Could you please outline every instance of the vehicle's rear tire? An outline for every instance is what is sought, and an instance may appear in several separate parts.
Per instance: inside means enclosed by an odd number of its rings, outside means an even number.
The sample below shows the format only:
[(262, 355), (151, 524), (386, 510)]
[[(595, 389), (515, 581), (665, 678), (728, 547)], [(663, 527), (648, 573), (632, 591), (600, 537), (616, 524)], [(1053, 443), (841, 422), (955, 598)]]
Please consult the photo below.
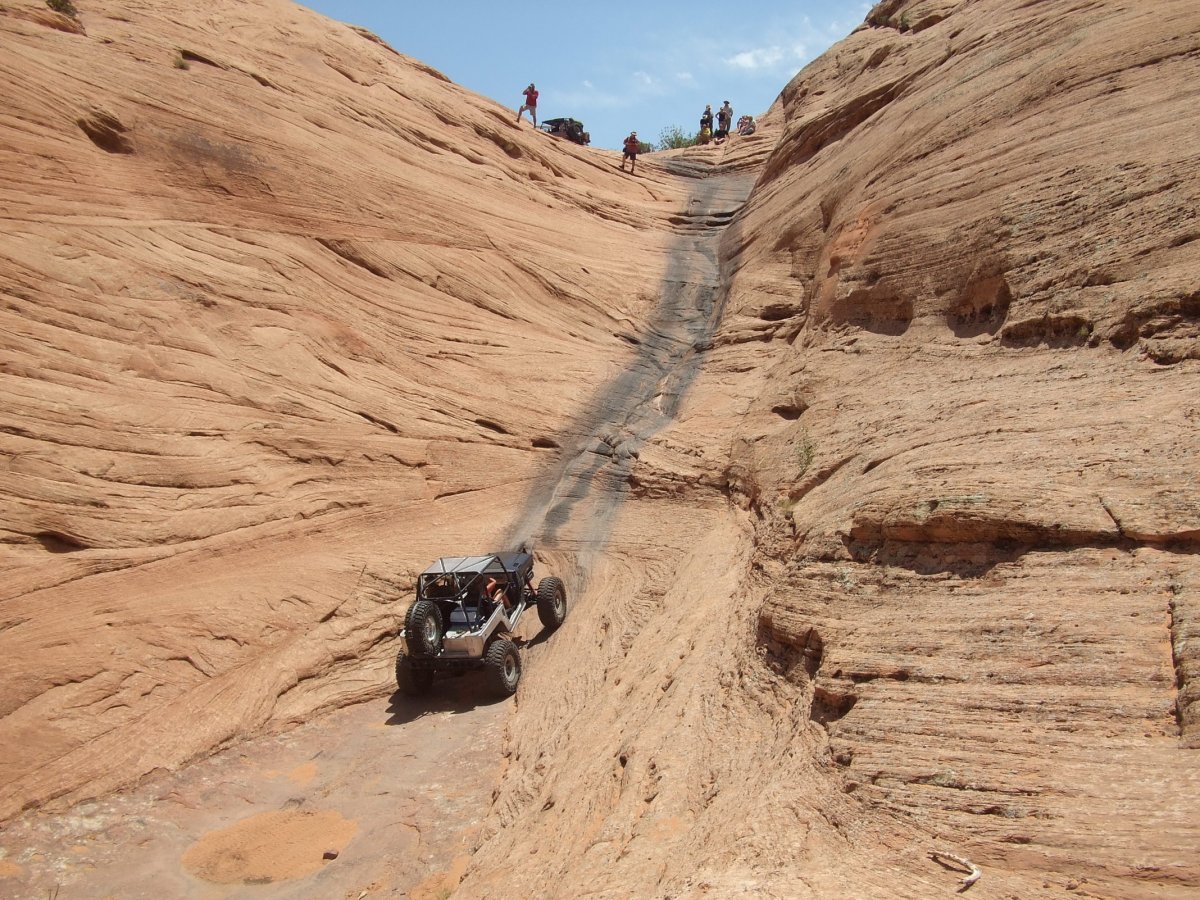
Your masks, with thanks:
[(434, 673), (432, 668), (415, 666), (411, 658), (399, 651), (396, 659), (395, 672), (397, 686), (400, 692), (408, 696), (422, 696), (428, 693), (432, 689), (433, 677)]
[(414, 656), (435, 656), (441, 651), (444, 634), (441, 612), (433, 601), (425, 600), (417, 600), (408, 610), (405, 620), (405, 629), (410, 653)]
[(510, 696), (516, 692), (521, 676), (521, 661), (516, 645), (508, 638), (497, 638), (487, 648), (484, 658), (484, 665), (493, 689), (502, 697)]
[(565, 587), (562, 581), (556, 577), (548, 577), (540, 580), (537, 589), (537, 606), (539, 617), (544, 628), (548, 631), (552, 631), (558, 628), (565, 619), (567, 612), (567, 607)]

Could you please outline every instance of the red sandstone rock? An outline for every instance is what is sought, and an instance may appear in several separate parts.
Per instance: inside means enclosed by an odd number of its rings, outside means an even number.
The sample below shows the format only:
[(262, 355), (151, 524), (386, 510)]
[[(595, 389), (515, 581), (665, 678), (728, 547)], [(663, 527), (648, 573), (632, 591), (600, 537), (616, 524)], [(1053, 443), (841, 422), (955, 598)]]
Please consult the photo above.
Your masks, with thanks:
[(929, 896), (959, 885), (928, 853), (954, 852), (982, 867), (984, 895), (1191, 893), (1198, 888), (1197, 562), (1200, 332), (1195, 139), (1200, 22), (1194, 3), (892, 1), (789, 84), (753, 138), (647, 158), (636, 180), (619, 174), (616, 155), (549, 140), (373, 37), (284, 3), (207, 3), (204, 13), (89, 2), (78, 35), (47, 27), (34, 0), (13, 0), (0, 13), (1, 152), (0, 383), (3, 388), (0, 561), (0, 816), (102, 795), (256, 734), (386, 691), (399, 599), (428, 557), (532, 538), (575, 600), (568, 626), (537, 648), (509, 724), (508, 764), (459, 892), (464, 896), (578, 895)]

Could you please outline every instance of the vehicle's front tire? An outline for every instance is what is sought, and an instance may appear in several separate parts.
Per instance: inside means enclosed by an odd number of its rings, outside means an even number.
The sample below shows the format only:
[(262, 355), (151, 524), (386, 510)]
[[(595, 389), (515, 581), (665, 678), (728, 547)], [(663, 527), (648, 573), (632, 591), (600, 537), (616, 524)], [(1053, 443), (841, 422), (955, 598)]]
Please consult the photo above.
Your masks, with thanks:
[(552, 631), (558, 628), (565, 619), (567, 612), (567, 607), (565, 587), (562, 581), (556, 577), (547, 577), (539, 581), (537, 591), (537, 604), (538, 614), (544, 628), (548, 631)]
[(406, 654), (399, 652), (396, 659), (395, 672), (397, 686), (400, 692), (408, 696), (422, 696), (428, 693), (432, 688), (434, 669), (426, 667), (416, 667)]
[(441, 614), (436, 604), (428, 600), (417, 600), (408, 610), (405, 620), (405, 630), (410, 652), (414, 656), (435, 656), (441, 651), (444, 632)]
[(484, 663), (490, 681), (494, 690), (502, 697), (510, 696), (516, 692), (521, 676), (521, 661), (516, 645), (508, 638), (497, 638), (489, 646), (485, 654)]

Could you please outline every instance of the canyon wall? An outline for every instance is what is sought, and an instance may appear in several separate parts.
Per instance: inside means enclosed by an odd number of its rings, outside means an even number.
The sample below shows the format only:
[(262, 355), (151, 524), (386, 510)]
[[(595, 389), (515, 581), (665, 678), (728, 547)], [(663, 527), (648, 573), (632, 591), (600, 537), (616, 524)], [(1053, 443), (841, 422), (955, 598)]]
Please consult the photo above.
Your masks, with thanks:
[(251, 734), (388, 690), (398, 614), (413, 574), (436, 556), (494, 548), (541, 497), (534, 480), (590, 437), (569, 431), (586, 416), (592, 386), (625, 369), (663, 270), (665, 244), (644, 207), (679, 205), (676, 178), (628, 179), (611, 154), (579, 148), (514, 122), (516, 112), (469, 93), (371, 35), (283, 2), (210, 4), (187, 12), (174, 5), (87, 2), (74, 19), (19, 0), (0, 9), (2, 106), (0, 117), (2, 384), (0, 495), (0, 698), (0, 816), (57, 796), (68, 802), (112, 790)]
[[(572, 688), (530, 690), (513, 725), (515, 766), (467, 887), (564, 879), (571, 890), (649, 880), (660, 896), (927, 896), (958, 884), (928, 853), (955, 852), (984, 867), (983, 895), (1194, 893), (1200, 883), (1193, 797), (1200, 782), (1196, 632), (1200, 386), (1200, 163), (1192, 134), (1200, 72), (1200, 10), (1190, 3), (994, 2), (882, 2), (862, 27), (799, 74), (780, 95), (781, 134), (745, 207), (726, 230), (721, 251), (723, 320), (680, 421), (644, 450), (632, 473), (637, 507), (720, 492), (745, 513), (733, 559), (696, 547), (683, 582), (667, 580), (633, 614), (640, 629), (605, 670), (607, 688), (582, 701)], [(538, 685), (564, 683), (581, 650), (537, 671)], [(519, 872), (502, 874), (495, 858), (520, 860)], [(726, 564), (746, 573), (731, 586)]]
[(572, 615), (552, 640), (535, 644), (507, 726), (504, 775), (491, 798), (461, 896), (929, 896), (959, 883), (929, 852), (956, 853), (983, 867), (979, 896), (1190, 894), (1198, 889), (1200, 729), (1200, 504), (1200, 257), (1195, 109), (1200, 98), (1200, 12), (1191, 0), (889, 0), (787, 86), (753, 138), (645, 157), (631, 179), (615, 154), (554, 140), (367, 33), (277, 1), (176, 6), (88, 1), (73, 18), (30, 0), (0, 6), (0, 320), (0, 744), (0, 819), (104, 795), (241, 741), (389, 691), (394, 638), (414, 573), (432, 558), (533, 540), (543, 569), (566, 578)]

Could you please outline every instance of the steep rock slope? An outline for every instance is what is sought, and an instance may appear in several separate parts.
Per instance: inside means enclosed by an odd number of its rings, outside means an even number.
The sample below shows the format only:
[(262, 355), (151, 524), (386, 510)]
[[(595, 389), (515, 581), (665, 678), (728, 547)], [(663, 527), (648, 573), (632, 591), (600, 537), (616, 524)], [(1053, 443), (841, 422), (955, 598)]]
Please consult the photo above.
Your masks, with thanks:
[(984, 866), (975, 895), (1194, 893), (1197, 591), (1196, 152), (1181, 127), (1196, 108), (1198, 18), (1193, 3), (886, 1), (865, 26), (792, 81), (756, 139), (644, 162), (637, 180), (620, 177), (615, 158), (512, 127), (510, 116), (361, 33), (284, 4), (88, 4), (77, 21), (13, 0), (0, 10), (0, 171), (3, 421), (0, 694), (0, 812), (101, 794), (235, 740), (386, 689), (394, 599), (429, 555), (532, 537), (571, 587), (573, 618), (535, 654), (509, 724), (507, 769), (461, 895), (928, 896), (957, 884), (927, 853), (945, 848)]
[(2, 530), (0, 534), (0, 817), (57, 796), (69, 801), (104, 793), (158, 768), (169, 769), (240, 736), (305, 719), (316, 711), (387, 691), (398, 596), (432, 555), (492, 548), (536, 505), (532, 479), (592, 437), (571, 430), (588, 421), (589, 388), (618, 374), (633, 358), (664, 267), (665, 217), (686, 205), (680, 180), (645, 166), (635, 181), (617, 171), (615, 154), (582, 149), (513, 123), (514, 112), (471, 94), (367, 34), (283, 2), (210, 4), (187, 12), (175, 5), (87, 2), (74, 20), (30, 0), (0, 8), (0, 172), (0, 333)]
[(512, 762), (488, 839), (463, 887), (468, 896), (550, 883), (593, 895), (928, 896), (957, 882), (927, 854), (940, 848), (983, 866), (982, 896), (1026, 896), (1080, 889), (1104, 895), (1193, 894), (1198, 887), (1197, 636), (1200, 338), (1197, 150), (1190, 131), (1200, 99), (1200, 12), (1192, 2), (881, 2), (863, 27), (802, 72), (780, 96), (783, 133), (744, 209), (726, 230), (721, 258), (723, 321), (680, 419), (642, 450), (616, 540), (645, 541), (643, 509), (667, 501), (697, 507), (723, 493), (748, 512), (742, 539), (737, 518), (723, 518), (709, 541), (682, 545), (687, 574), (622, 582), (612, 571), (595, 635), (620, 624), (621, 641), (588, 677), (599, 683), (579, 696), (581, 647), (550, 647), (513, 723)]

